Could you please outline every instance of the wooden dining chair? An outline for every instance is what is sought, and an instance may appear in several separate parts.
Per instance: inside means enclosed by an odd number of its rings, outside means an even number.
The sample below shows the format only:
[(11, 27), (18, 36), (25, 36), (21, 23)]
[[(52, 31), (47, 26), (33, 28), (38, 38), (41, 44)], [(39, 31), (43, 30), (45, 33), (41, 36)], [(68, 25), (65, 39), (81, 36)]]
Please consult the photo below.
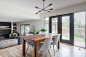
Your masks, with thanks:
[(56, 45), (58, 50), (59, 50), (58, 47), (58, 43), (60, 36), (60, 34), (58, 34), (53, 40), (51, 44), (52, 45), (53, 45), (54, 57), (55, 55), (55, 51), (54, 46)]
[[(50, 38), (46, 38), (44, 42), (45, 43), (39, 43), (39, 47), (38, 48), (40, 52), (41, 50), (42, 56), (43, 57), (44, 57), (43, 52), (44, 52), (48, 51), (48, 52), (50, 56), (51, 57), (51, 55), (49, 51), (51, 43), (52, 39), (52, 37), (48, 37)], [(31, 44), (27, 44), (27, 45), (32, 47), (33, 49), (34, 47), (34, 43), (29, 43)], [(33, 57), (33, 53), (34, 54), (32, 50), (32, 57)]]

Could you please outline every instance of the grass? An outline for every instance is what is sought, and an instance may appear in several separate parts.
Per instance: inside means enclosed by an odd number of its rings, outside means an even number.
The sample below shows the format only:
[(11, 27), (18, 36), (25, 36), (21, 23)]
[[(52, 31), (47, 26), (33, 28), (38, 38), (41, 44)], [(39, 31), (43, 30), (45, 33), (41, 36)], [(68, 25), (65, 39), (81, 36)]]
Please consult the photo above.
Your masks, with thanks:
[[(74, 35), (74, 41), (78, 41), (83, 42), (85, 41), (85, 37), (83, 35), (82, 37)], [(67, 35), (61, 35), (67, 39), (70, 37)]]

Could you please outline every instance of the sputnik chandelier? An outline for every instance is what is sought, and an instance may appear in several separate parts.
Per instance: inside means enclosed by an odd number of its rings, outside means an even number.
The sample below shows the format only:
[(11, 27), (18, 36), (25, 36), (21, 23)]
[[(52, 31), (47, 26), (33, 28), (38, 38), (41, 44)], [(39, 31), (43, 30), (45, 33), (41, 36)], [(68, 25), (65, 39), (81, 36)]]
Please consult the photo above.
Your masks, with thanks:
[(39, 9), (41, 10), (36, 13), (37, 15), (39, 12), (46, 11), (50, 13), (50, 10), (53, 10), (53, 8), (47, 10), (45, 9), (49, 7), (53, 4), (52, 3), (45, 7), (44, 6), (44, 1), (46, 0), (43, 0), (43, 9), (39, 8), (40, 7), (36, 7), (34, 8)]

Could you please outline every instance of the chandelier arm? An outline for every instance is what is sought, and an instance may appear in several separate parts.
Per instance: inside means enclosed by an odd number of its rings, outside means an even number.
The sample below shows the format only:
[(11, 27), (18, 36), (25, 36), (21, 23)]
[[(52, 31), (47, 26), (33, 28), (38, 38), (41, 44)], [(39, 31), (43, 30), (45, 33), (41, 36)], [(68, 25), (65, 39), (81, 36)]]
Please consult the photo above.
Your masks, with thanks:
[(46, 7), (42, 9), (47, 9), (45, 8), (49, 7), (49, 5)]
[(42, 11), (44, 10), (42, 9), (35, 14), (37, 14)]
[(53, 8), (49, 9), (46, 10), (53, 10)]
[(47, 10), (43, 10), (49, 12), (49, 13), (51, 12)]
[(35, 8), (38, 9), (42, 9), (36, 6)]

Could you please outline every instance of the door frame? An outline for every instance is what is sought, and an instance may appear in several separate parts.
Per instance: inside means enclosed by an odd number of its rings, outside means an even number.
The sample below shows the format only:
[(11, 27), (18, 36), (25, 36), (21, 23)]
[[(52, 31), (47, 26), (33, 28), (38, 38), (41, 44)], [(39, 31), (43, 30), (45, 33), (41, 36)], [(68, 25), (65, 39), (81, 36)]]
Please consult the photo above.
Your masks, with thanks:
[[(77, 13), (75, 12), (73, 13), (65, 14), (61, 15), (51, 16), (49, 18), (49, 33), (52, 33), (52, 18), (57, 17), (58, 17), (58, 33), (61, 34), (60, 38), (61, 40), (59, 41), (63, 42), (74, 45), (74, 13)], [(69, 42), (65, 40), (62, 41), (62, 21), (61, 17), (64, 16), (68, 16), (66, 15), (70, 15), (70, 33), (73, 33), (71, 34), (70, 35), (71, 38), (69, 39), (72, 41)], [(85, 20), (85, 50), (86, 48), (86, 19)], [(86, 15), (86, 12), (85, 10), (85, 14)], [(86, 16), (85, 16), (85, 19), (86, 17)]]
[[(58, 23), (57, 21), (58, 27), (58, 33), (61, 34), (60, 39), (61, 42), (67, 43), (73, 45), (74, 45), (74, 13), (68, 13), (70, 14), (66, 14), (54, 16), (49, 17), (49, 33), (52, 33), (52, 18), (58, 17)], [(67, 40), (63, 40), (62, 37), (62, 18), (61, 17), (63, 16), (70, 16), (70, 41)]]
[(86, 48), (86, 10), (85, 12), (85, 50)]
[[(60, 28), (61, 32), (61, 42), (67, 43), (73, 45), (74, 45), (74, 13), (72, 13), (68, 14), (60, 15), (60, 19), (61, 19), (59, 24), (61, 24)], [(70, 40), (66, 40), (62, 39), (62, 17), (65, 16), (70, 16), (70, 31), (69, 29), (70, 33), (69, 31), (70, 35), (69, 33), (70, 37)]]
[[(49, 18), (49, 33), (52, 33), (52, 18), (56, 18), (57, 17), (58, 19), (58, 16), (52, 16), (50, 17)], [(58, 27), (58, 21), (57, 23), (57, 27)], [(58, 33), (58, 29), (57, 28), (57, 33)]]

